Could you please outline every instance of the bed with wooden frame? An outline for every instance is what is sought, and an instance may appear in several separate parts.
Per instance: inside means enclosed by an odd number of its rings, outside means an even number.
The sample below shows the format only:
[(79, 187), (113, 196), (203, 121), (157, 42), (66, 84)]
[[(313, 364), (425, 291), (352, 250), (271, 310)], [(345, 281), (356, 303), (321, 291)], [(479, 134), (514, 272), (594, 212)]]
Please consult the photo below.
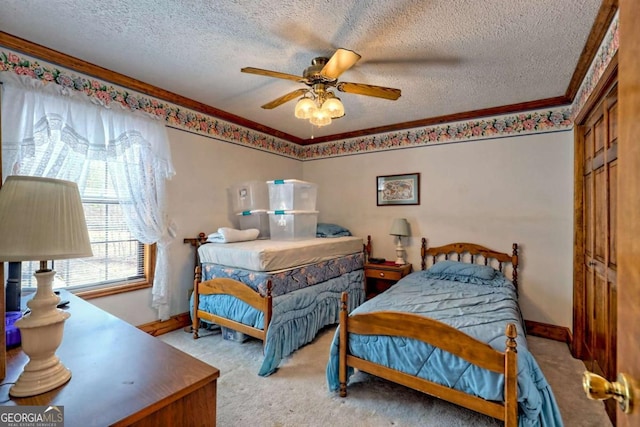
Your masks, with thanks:
[[(184, 239), (196, 247), (196, 264), (191, 307), (193, 336), (198, 339), (202, 322), (219, 326), (263, 341), (264, 360), (258, 374), (264, 376), (273, 374), (282, 359), (298, 348), (311, 341), (322, 327), (339, 322), (340, 295), (346, 291), (352, 300), (349, 304), (354, 308), (364, 300), (364, 274), (363, 267), (366, 247), (359, 237), (342, 237), (289, 242), (281, 241), (261, 241), (224, 244), (208, 244), (204, 232), (196, 239)], [(206, 258), (211, 248), (215, 249), (216, 256), (228, 260), (221, 264)], [(269, 265), (284, 265), (289, 267), (274, 271), (262, 266), (262, 259)], [(234, 266), (232, 260), (239, 261), (238, 250), (244, 255), (251, 255), (251, 262), (244, 259)], [(247, 264), (254, 265), (255, 270), (238, 267)]]
[[(340, 324), (333, 341), (327, 372), (327, 378), (330, 390), (337, 391), (346, 398), (348, 377), (356, 369), (414, 389), (503, 421), (506, 426), (527, 425), (562, 425), (561, 417), (551, 390), (527, 348), (523, 322), (517, 306), (518, 260), (518, 246), (514, 242), (512, 254), (497, 252), (477, 244), (467, 243), (454, 243), (428, 249), (425, 238), (422, 238), (422, 270), (411, 274), (383, 293), (366, 302), (353, 312), (348, 309), (348, 295), (342, 295)], [(464, 314), (465, 303), (453, 300), (475, 297), (473, 288), (480, 288), (479, 294), (495, 291), (474, 282), (454, 285), (464, 290), (462, 298), (458, 293), (451, 301), (462, 314), (448, 318), (448, 312), (440, 307), (446, 297), (428, 295), (424, 301), (420, 295), (427, 279), (446, 290), (450, 280), (424, 278), (431, 265), (446, 259), (445, 268), (475, 269), (477, 264), (492, 267), (502, 275), (500, 279), (513, 284), (513, 290), (508, 291), (516, 301), (512, 304), (518, 315), (504, 315), (515, 319), (498, 325), (498, 331), (489, 344), (454, 327), (460, 318), (465, 326), (472, 325), (473, 316), (485, 316), (483, 322), (492, 316), (491, 312)], [(396, 359), (415, 358), (414, 354), (404, 355), (417, 349), (408, 345), (409, 340), (432, 352), (415, 364), (425, 363), (412, 372), (383, 354), (394, 354)], [(414, 293), (405, 299), (406, 306), (427, 307), (432, 302), (433, 311), (409, 312), (392, 304), (404, 292), (403, 287)], [(491, 384), (490, 399), (482, 395), (483, 390), (465, 390), (464, 383)], [(447, 355), (449, 363), (432, 364), (438, 368), (425, 368), (427, 362), (436, 353)], [(453, 385), (447, 383), (449, 364), (462, 372)], [(537, 408), (527, 400), (529, 407), (523, 418), (522, 404), (519, 408), (519, 398), (528, 399), (530, 394), (532, 401), (541, 400)], [(388, 339), (391, 347), (377, 347), (383, 339)], [(510, 271), (510, 281), (505, 277), (507, 266)], [(540, 389), (533, 390), (531, 383), (540, 385)], [(526, 395), (518, 396), (518, 389), (524, 390)], [(476, 300), (468, 306), (481, 306)], [(444, 294), (439, 287), (433, 294)], [(458, 362), (464, 364), (464, 370), (458, 366)], [(503, 298), (499, 293), (495, 300)]]

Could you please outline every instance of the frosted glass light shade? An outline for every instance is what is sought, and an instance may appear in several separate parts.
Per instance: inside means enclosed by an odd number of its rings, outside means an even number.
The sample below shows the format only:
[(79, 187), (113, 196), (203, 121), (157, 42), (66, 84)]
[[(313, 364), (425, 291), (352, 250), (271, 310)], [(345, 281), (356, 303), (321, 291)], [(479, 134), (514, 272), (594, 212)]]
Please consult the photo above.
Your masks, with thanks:
[(73, 182), (48, 178), (25, 176), (9, 176), (0, 191), (0, 261), (15, 262), (92, 257), (92, 252), (83, 207), (77, 185)]
[(317, 110), (317, 106), (313, 100), (309, 98), (303, 97), (297, 103), (295, 107), (295, 117), (301, 119), (308, 119), (312, 117), (313, 112)]
[(331, 118), (337, 118), (341, 117), (345, 114), (344, 107), (342, 103), (339, 98), (332, 97), (326, 100), (323, 104), (321, 108), (329, 113)]
[(331, 117), (327, 111), (320, 109), (315, 111), (314, 110), (313, 114), (309, 120), (314, 125), (320, 127), (330, 124), (332, 120)]

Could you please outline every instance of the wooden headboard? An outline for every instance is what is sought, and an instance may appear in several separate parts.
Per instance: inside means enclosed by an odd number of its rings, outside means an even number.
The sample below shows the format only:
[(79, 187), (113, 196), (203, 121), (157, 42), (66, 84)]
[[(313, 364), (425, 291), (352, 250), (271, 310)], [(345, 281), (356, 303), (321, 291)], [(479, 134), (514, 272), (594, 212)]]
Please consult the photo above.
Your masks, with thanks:
[(504, 273), (507, 264), (511, 264), (511, 279), (517, 290), (518, 286), (518, 244), (513, 242), (512, 249), (512, 254), (503, 253), (492, 250), (480, 245), (471, 243), (452, 243), (437, 247), (427, 248), (427, 239), (422, 237), (421, 254), (421, 267), (423, 271), (430, 265), (434, 264), (440, 260), (445, 260), (452, 259), (458, 261), (476, 264), (483, 260), (484, 265), (490, 265), (495, 268)]

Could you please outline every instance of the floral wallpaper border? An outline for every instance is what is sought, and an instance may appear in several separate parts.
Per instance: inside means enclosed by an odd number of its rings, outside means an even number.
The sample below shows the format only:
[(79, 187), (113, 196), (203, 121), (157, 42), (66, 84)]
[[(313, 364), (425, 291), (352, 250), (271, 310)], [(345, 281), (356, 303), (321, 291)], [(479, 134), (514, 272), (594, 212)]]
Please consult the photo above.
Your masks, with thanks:
[(562, 130), (571, 128), (573, 124), (571, 117), (572, 111), (570, 107), (555, 110), (530, 112), (463, 122), (446, 124), (441, 126), (421, 128), (414, 130), (370, 136), (354, 139), (317, 144), (307, 147), (302, 157), (307, 160), (385, 150), (476, 140)]
[(141, 111), (165, 121), (168, 125), (234, 143), (300, 160), (309, 160), (387, 150), (456, 142), (466, 142), (476, 140), (566, 130), (571, 128), (576, 115), (584, 105), (619, 47), (618, 26), (618, 15), (616, 14), (608, 31), (572, 105), (550, 110), (542, 110), (447, 124), (331, 142), (302, 146), (249, 129), (157, 99), (138, 93), (31, 58), (13, 51), (0, 49), (0, 73), (7, 72), (30, 77), (47, 84), (56, 84), (66, 89), (81, 92), (99, 104), (109, 108), (116, 106), (133, 111)]
[(619, 14), (617, 11), (614, 17), (594, 59), (580, 87), (572, 105), (573, 111), (573, 115), (572, 120), (578, 114), (586, 103), (609, 64), (618, 50), (619, 46)]

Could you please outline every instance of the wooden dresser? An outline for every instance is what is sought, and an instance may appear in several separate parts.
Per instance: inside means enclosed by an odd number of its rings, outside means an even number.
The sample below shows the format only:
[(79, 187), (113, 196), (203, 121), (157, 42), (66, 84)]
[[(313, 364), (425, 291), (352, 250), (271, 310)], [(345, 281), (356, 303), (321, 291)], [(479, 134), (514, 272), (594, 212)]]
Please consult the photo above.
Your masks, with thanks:
[[(71, 301), (67, 309), (71, 315), (65, 324), (62, 344), (56, 353), (63, 363), (72, 373), (71, 381), (52, 391), (32, 397), (15, 398), (8, 396), (9, 384), (1, 389), (3, 405), (47, 405), (64, 406), (65, 427), (112, 426), (216, 426), (216, 382), (219, 375), (219, 370), (143, 332), (131, 325), (69, 293), (63, 292), (61, 296)], [(15, 382), (27, 361), (27, 356), (18, 348), (7, 350), (7, 372), (4, 382)]]

